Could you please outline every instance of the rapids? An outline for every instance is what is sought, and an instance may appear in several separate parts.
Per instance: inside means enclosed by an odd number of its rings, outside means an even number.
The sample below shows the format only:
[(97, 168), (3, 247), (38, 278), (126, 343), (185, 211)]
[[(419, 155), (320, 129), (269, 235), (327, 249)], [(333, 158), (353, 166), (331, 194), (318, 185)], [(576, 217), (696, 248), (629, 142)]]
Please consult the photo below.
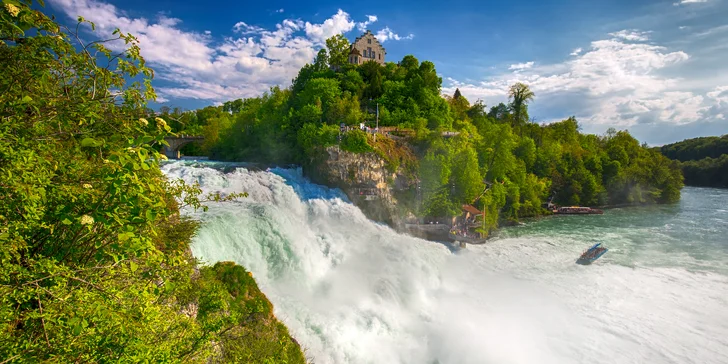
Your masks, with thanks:
[[(338, 191), (309, 183), (296, 169), (249, 170), (218, 163), (185, 161), (165, 163), (161, 169), (169, 177), (199, 183), (205, 192), (248, 192), (250, 196), (233, 203), (211, 204), (207, 213), (186, 211), (204, 222), (192, 245), (194, 255), (209, 264), (230, 259), (248, 268), (275, 307), (276, 316), (286, 324), (314, 363), (681, 363), (728, 363), (728, 190), (686, 188), (678, 205), (607, 210), (603, 216), (570, 216), (545, 218), (503, 230), (487, 244), (460, 250), (443, 243), (430, 242), (397, 233), (386, 226), (370, 221)], [(591, 267), (573, 264), (581, 252), (597, 241), (611, 249)]]

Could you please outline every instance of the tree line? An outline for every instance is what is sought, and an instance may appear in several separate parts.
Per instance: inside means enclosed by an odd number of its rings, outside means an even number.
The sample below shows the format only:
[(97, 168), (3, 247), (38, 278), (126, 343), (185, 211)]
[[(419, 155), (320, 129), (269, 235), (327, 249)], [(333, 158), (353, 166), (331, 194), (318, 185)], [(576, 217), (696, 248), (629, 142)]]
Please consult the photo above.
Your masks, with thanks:
[(724, 188), (728, 187), (728, 134), (720, 137), (715, 136), (711, 137), (703, 137), (688, 139), (680, 142), (669, 144), (657, 148), (664, 155), (671, 159), (680, 161), (680, 165), (687, 185), (709, 187), (720, 187)]

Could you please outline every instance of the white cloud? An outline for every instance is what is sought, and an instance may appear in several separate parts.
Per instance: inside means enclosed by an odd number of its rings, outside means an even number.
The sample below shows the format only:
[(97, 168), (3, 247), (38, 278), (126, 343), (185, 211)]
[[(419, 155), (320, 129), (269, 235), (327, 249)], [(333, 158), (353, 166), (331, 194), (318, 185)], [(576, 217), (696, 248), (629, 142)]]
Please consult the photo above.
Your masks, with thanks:
[(284, 11), (284, 9), (282, 8), (279, 9), (274, 12), (279, 13), (283, 13)]
[(649, 40), (648, 34), (651, 32), (644, 32), (637, 30), (621, 30), (617, 32), (609, 33), (610, 36), (620, 39), (628, 41), (645, 41)]
[(677, 6), (685, 4), (705, 3), (709, 0), (681, 0), (681, 1), (673, 3), (674, 6)]
[(389, 27), (385, 27), (385, 28), (378, 31), (375, 35), (378, 40), (382, 43), (386, 42), (388, 40), (397, 40), (395, 41), (404, 40), (409, 40), (414, 38), (414, 35), (410, 33), (409, 35), (405, 36), (401, 36), (393, 32)]
[[(514, 64), (510, 69), (520, 70), (494, 76), (480, 82), (460, 82), (451, 78), (446, 78), (448, 86), (443, 88), (443, 93), (452, 94), (457, 86), (461, 93), (472, 100), (481, 99), (489, 106), (506, 101), (508, 87), (516, 82), (523, 82), (529, 85), (536, 95), (532, 107), (542, 110), (551, 108), (555, 113), (564, 113), (564, 117), (575, 115), (584, 126), (586, 131), (601, 132), (609, 126), (623, 127), (638, 127), (644, 130), (644, 125), (691, 125), (719, 119), (718, 115), (728, 115), (728, 86), (715, 87), (711, 92), (681, 89), (682, 80), (665, 76), (664, 72), (687, 61), (690, 57), (683, 51), (671, 51), (661, 46), (630, 42), (632, 33), (624, 33), (625, 37), (610, 35), (615, 38), (591, 42), (590, 48), (561, 63), (546, 65), (534, 65), (524, 68)], [(534, 117), (540, 112), (532, 112)]]
[(679, 30), (684, 30), (690, 28), (687, 26), (679, 26)]
[(576, 56), (580, 54), (581, 54), (581, 53), (583, 49), (581, 48), (577, 48), (575, 49), (574, 49), (572, 53), (569, 54), (572, 56)]
[[(159, 17), (155, 20), (129, 17), (124, 11), (113, 5), (94, 0), (52, 0), (51, 4), (72, 19), (80, 15), (97, 24), (97, 30), (93, 38), (111, 37), (111, 33), (117, 27), (136, 36), (139, 40), (142, 54), (155, 71), (156, 79), (169, 82), (163, 87), (156, 87), (161, 103), (176, 98), (192, 98), (219, 102), (237, 98), (258, 96), (273, 86), (288, 86), (303, 65), (312, 61), (324, 40), (332, 35), (352, 30), (355, 24), (346, 13), (341, 10), (320, 24), (291, 19), (284, 20), (271, 30), (252, 25), (241, 21), (234, 25), (235, 34), (215, 43), (209, 32), (204, 31), (200, 33), (180, 30), (181, 20), (169, 17)], [(116, 50), (123, 48), (123, 44), (118, 44)]]
[(720, 104), (726, 104), (727, 107), (728, 105), (728, 86), (718, 86), (712, 91), (707, 93), (707, 96), (715, 101)]
[(204, 34), (209, 35), (211, 35), (212, 32), (210, 30), (206, 30), (205, 29)]
[(367, 15), (367, 20), (363, 22), (358, 23), (356, 28), (363, 32), (367, 30), (368, 25), (373, 24), (371, 23), (377, 22), (378, 18), (376, 15)]
[(257, 26), (251, 25), (248, 24), (242, 21), (240, 21), (233, 26), (233, 30), (238, 33), (243, 34), (257, 34), (261, 33), (266, 30), (265, 29)]
[(351, 20), (349, 14), (340, 9), (335, 15), (325, 21), (321, 24), (314, 24), (307, 22), (305, 24), (305, 29), (306, 35), (316, 43), (320, 44), (324, 44), (325, 40), (335, 35), (348, 32), (354, 28), (355, 22)]
[(530, 62), (514, 64), (510, 65), (508, 69), (510, 70), (519, 71), (532, 68), (535, 62), (531, 61)]

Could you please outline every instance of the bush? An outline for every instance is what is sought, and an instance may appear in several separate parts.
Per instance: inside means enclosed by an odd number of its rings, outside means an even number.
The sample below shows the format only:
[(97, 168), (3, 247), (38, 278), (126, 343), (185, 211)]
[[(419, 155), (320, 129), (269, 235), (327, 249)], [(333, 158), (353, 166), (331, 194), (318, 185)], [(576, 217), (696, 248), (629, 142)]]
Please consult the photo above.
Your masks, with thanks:
[(363, 153), (370, 152), (374, 149), (370, 146), (367, 141), (367, 135), (364, 131), (358, 130), (352, 130), (343, 135), (341, 143), (341, 149), (354, 153)]

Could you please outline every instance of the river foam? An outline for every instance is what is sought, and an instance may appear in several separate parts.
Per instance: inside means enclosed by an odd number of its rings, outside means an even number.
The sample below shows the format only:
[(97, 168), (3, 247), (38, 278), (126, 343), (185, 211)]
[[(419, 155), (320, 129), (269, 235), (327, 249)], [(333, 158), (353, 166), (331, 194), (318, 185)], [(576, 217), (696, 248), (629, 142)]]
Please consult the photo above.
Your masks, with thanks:
[(299, 171), (288, 169), (252, 172), (241, 168), (229, 173), (185, 161), (165, 164), (162, 170), (170, 177), (200, 183), (204, 191), (248, 192), (250, 196), (235, 203), (213, 204), (207, 213), (190, 213), (205, 221), (192, 246), (194, 255), (208, 263), (232, 259), (252, 271), (261, 288), (275, 306), (275, 312), (317, 363), (728, 363), (728, 278), (718, 271), (694, 271), (675, 264), (647, 265), (618, 258), (633, 248), (620, 231), (612, 232), (615, 248), (596, 264), (587, 267), (574, 264), (575, 257), (590, 243), (583, 233), (572, 236), (529, 231), (517, 236), (507, 232), (490, 244), (457, 251), (443, 244), (429, 242), (396, 233), (388, 227), (370, 221), (338, 191), (311, 184), (301, 177)]

